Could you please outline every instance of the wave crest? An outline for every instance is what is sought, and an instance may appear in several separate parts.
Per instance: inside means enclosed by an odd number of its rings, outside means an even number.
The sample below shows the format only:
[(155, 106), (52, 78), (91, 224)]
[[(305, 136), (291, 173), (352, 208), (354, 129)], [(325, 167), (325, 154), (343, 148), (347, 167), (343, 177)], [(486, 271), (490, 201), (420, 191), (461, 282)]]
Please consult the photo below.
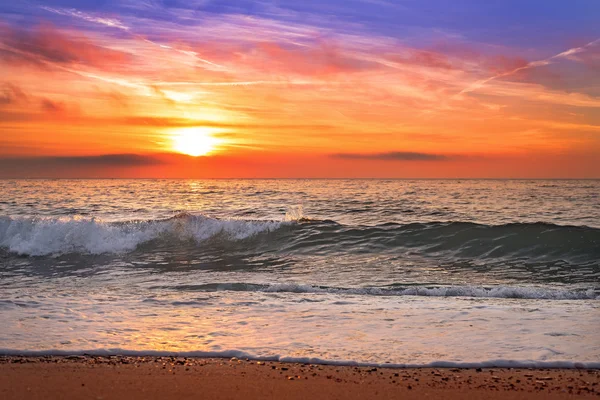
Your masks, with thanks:
[(270, 232), (278, 229), (287, 222), (269, 221), (225, 220), (184, 213), (168, 219), (160, 220), (117, 222), (106, 222), (93, 218), (20, 218), (0, 217), (0, 246), (20, 255), (39, 256), (70, 253), (98, 254), (107, 253), (120, 253), (134, 250), (138, 245), (162, 237), (170, 237), (179, 240), (194, 240), (199, 242), (218, 236), (234, 240), (245, 239), (264, 232)]
[(475, 286), (408, 286), (394, 285), (386, 287), (373, 287), (351, 288), (316, 286), (307, 284), (289, 283), (265, 284), (241, 283), (213, 283), (203, 285), (178, 287), (178, 289), (207, 292), (224, 291), (242, 291), (272, 293), (284, 293), (331, 294), (373, 296), (409, 296), (495, 298), (525, 299), (570, 300), (600, 299), (599, 295), (593, 289), (581, 290), (557, 290), (535, 287), (495, 286), (491, 287)]
[[(310, 252), (314, 254), (333, 254), (341, 251), (347, 254), (370, 252), (377, 253), (394, 251), (398, 249), (411, 249), (423, 255), (443, 256), (447, 260), (479, 260), (564, 261), (581, 265), (596, 265), (600, 257), (600, 229), (583, 226), (563, 226), (544, 223), (514, 223), (502, 225), (486, 225), (467, 222), (435, 222), (400, 224), (390, 222), (372, 226), (342, 225), (330, 220), (319, 220), (307, 218), (300, 209), (293, 209), (280, 221), (211, 218), (203, 215), (183, 213), (167, 219), (155, 220), (136, 220), (125, 222), (107, 222), (93, 218), (72, 217), (42, 218), (20, 218), (0, 217), (0, 248), (22, 255), (38, 256), (75, 253), (86, 254), (121, 253), (135, 250), (139, 245), (157, 240), (157, 244), (176, 246), (190, 241), (198, 243), (209, 240), (240, 241), (260, 234), (279, 231), (270, 237), (262, 251), (272, 251), (280, 253)], [(278, 231), (284, 226), (291, 226), (292, 230)]]

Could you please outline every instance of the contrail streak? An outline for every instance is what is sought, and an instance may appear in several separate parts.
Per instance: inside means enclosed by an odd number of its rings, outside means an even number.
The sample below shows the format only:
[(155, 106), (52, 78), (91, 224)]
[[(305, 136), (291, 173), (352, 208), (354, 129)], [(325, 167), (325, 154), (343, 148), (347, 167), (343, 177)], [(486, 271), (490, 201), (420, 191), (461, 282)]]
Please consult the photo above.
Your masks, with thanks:
[(532, 68), (549, 65), (555, 60), (561, 58), (566, 58), (570, 56), (584, 51), (588, 48), (600, 43), (600, 38), (597, 39), (582, 46), (569, 49), (565, 51), (542, 60), (534, 61), (530, 62), (524, 66), (516, 68), (510, 71), (506, 72), (481, 80), (475, 82), (466, 88), (462, 90), (456, 95), (454, 97), (477, 90), (489, 82), (496, 79), (512, 75), (520, 71)]

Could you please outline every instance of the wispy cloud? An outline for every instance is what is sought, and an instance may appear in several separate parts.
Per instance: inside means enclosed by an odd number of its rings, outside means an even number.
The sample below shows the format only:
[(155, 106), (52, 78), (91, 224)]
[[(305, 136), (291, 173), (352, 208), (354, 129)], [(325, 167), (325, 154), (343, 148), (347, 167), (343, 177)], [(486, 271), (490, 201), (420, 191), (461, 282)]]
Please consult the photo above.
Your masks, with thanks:
[(582, 93), (548, 89), (542, 85), (524, 82), (491, 82), (486, 86), (479, 89), (481, 93), (498, 97), (499, 98), (514, 98), (543, 103), (550, 103), (569, 106), (580, 107), (589, 107), (596, 108), (600, 107), (600, 98), (592, 96)]
[[(255, 157), (249, 149), (259, 149), (271, 158), (280, 153), (283, 166), (288, 158), (319, 157), (320, 171), (328, 168), (385, 169), (388, 162), (408, 162), (402, 166), (433, 170), (468, 163), (474, 154), (539, 154), (552, 151), (600, 150), (598, 131), (598, 40), (556, 53), (556, 40), (524, 34), (522, 44), (499, 22), (484, 31), (496, 29), (499, 36), (476, 36), (473, 23), (466, 30), (422, 24), (443, 24), (414, 3), (396, 8), (387, 0), (338, 0), (324, 4), (316, 0), (303, 2), (250, 0), (236, 3), (199, 0), (184, 2), (118, 0), (109, 2), (81, 2), (74, 8), (62, 8), (57, 5), (78, 2), (51, 1), (36, 9), (14, 5), (18, 12), (0, 26), (0, 75), (7, 85), (0, 85), (0, 146), (6, 154), (120, 154), (132, 151), (153, 154), (171, 150), (172, 136), (182, 129), (213, 128), (227, 144), (227, 150), (242, 157)], [(590, 29), (575, 32), (563, 27), (565, 42), (591, 36)], [(143, 160), (108, 157), (105, 165), (143, 164)], [(469, 12), (490, 8), (486, 2), (470, 1)], [(61, 166), (80, 160), (45, 160)], [(436, 0), (436, 4), (452, 13), (454, 8)], [(39, 15), (55, 24), (39, 24)], [(88, 161), (102, 166), (103, 158)], [(537, 30), (527, 25), (523, 31)], [(553, 56), (529, 56), (533, 53)]]
[(17, 103), (26, 99), (27, 96), (20, 87), (10, 83), (3, 83), (0, 87), (0, 106), (5, 105), (9, 105)]
[(174, 51), (192, 57), (200, 62), (208, 65), (219, 70), (223, 69), (224, 67), (199, 56), (199, 54), (193, 51), (179, 49), (175, 46), (162, 44), (148, 39), (142, 35), (136, 34), (133, 32), (131, 28), (118, 19), (99, 16), (94, 15), (83, 12), (76, 9), (69, 9), (40, 6), (41, 9), (60, 15), (81, 19), (91, 23), (100, 24), (105, 26), (122, 30), (128, 32), (135, 38), (143, 41), (163, 49)]
[(73, 64), (84, 64), (104, 67), (116, 63), (127, 62), (131, 54), (97, 45), (82, 35), (78, 37), (69, 36), (49, 24), (43, 24), (27, 30), (5, 26), (0, 26), (0, 54), (4, 54), (4, 59), (10, 63), (26, 63), (42, 65), (46, 63), (53, 63), (62, 65)]
[(482, 87), (491, 81), (501, 78), (513, 75), (521, 71), (533, 68), (546, 66), (554, 62), (556, 59), (567, 58), (575, 54), (583, 52), (592, 47), (600, 43), (600, 38), (599, 38), (582, 46), (573, 48), (567, 50), (547, 58), (540, 60), (530, 62), (523, 66), (518, 67), (506, 72), (498, 74), (482, 80), (477, 81), (460, 91), (456, 96), (457, 96), (474, 91)]
[(51, 99), (42, 99), (41, 104), (42, 109), (48, 112), (57, 113), (64, 112), (66, 109), (65, 105), (62, 103), (50, 100)]
[(40, 6), (40, 8), (53, 13), (60, 15), (72, 17), (81, 19), (86, 21), (103, 25), (108, 27), (115, 28), (126, 31), (131, 29), (118, 19), (114, 18), (109, 18), (97, 16), (74, 9), (57, 8), (45, 6)]
[(158, 86), (208, 86), (206, 87), (215, 86), (215, 87), (222, 86), (245, 86), (268, 85), (272, 86), (285, 85), (313, 85), (317, 82), (313, 81), (291, 80), (285, 80), (265, 80), (243, 81), (208, 82), (195, 81), (181, 82), (183, 81), (167, 82), (153, 82), (153, 85)]

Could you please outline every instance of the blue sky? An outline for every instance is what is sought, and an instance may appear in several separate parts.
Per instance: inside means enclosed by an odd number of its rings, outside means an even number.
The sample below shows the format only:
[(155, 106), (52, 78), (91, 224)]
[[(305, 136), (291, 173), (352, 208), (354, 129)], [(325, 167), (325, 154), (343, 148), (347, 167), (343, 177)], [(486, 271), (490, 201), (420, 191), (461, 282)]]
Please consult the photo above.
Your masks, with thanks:
[(52, 0), (46, 1), (6, 2), (0, 6), (4, 19), (34, 24), (38, 19), (52, 20), (57, 24), (72, 23), (67, 17), (52, 14), (38, 7), (72, 8), (83, 11), (98, 12), (118, 16), (123, 19), (135, 17), (158, 21), (170, 21), (182, 24), (191, 16), (201, 17), (203, 13), (220, 14), (242, 14), (310, 24), (315, 23), (324, 27), (351, 24), (352, 29), (385, 35), (403, 40), (426, 43), (438, 35), (461, 36), (465, 41), (551, 51), (568, 46), (578, 41), (590, 41), (600, 37), (600, 2), (595, 0), (528, 0), (524, 1), (506, 0), (426, 0), (362, 0), (304, 1), (200, 0), (149, 0), (139, 1), (99, 0), (93, 1)]

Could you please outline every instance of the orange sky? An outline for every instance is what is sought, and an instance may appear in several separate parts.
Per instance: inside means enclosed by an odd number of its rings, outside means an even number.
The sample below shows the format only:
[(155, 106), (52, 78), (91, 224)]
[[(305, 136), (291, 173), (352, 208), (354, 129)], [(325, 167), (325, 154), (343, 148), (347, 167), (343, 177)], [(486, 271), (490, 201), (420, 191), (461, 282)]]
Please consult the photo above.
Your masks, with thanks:
[[(140, 33), (113, 15), (68, 12), (58, 8), (47, 11), (73, 22), (59, 26), (42, 18), (24, 27), (7, 20), (0, 25), (0, 177), (501, 177), (600, 177), (600, 42), (576, 37), (556, 51), (537, 52), (503, 46), (476, 45), (448, 34), (422, 45), (381, 34), (331, 30), (305, 23), (288, 24), (256, 16), (228, 15), (204, 19), (193, 29), (162, 26), (152, 36)], [(175, 142), (179, 136), (211, 138), (209, 153), (198, 158), (182, 155)]]

